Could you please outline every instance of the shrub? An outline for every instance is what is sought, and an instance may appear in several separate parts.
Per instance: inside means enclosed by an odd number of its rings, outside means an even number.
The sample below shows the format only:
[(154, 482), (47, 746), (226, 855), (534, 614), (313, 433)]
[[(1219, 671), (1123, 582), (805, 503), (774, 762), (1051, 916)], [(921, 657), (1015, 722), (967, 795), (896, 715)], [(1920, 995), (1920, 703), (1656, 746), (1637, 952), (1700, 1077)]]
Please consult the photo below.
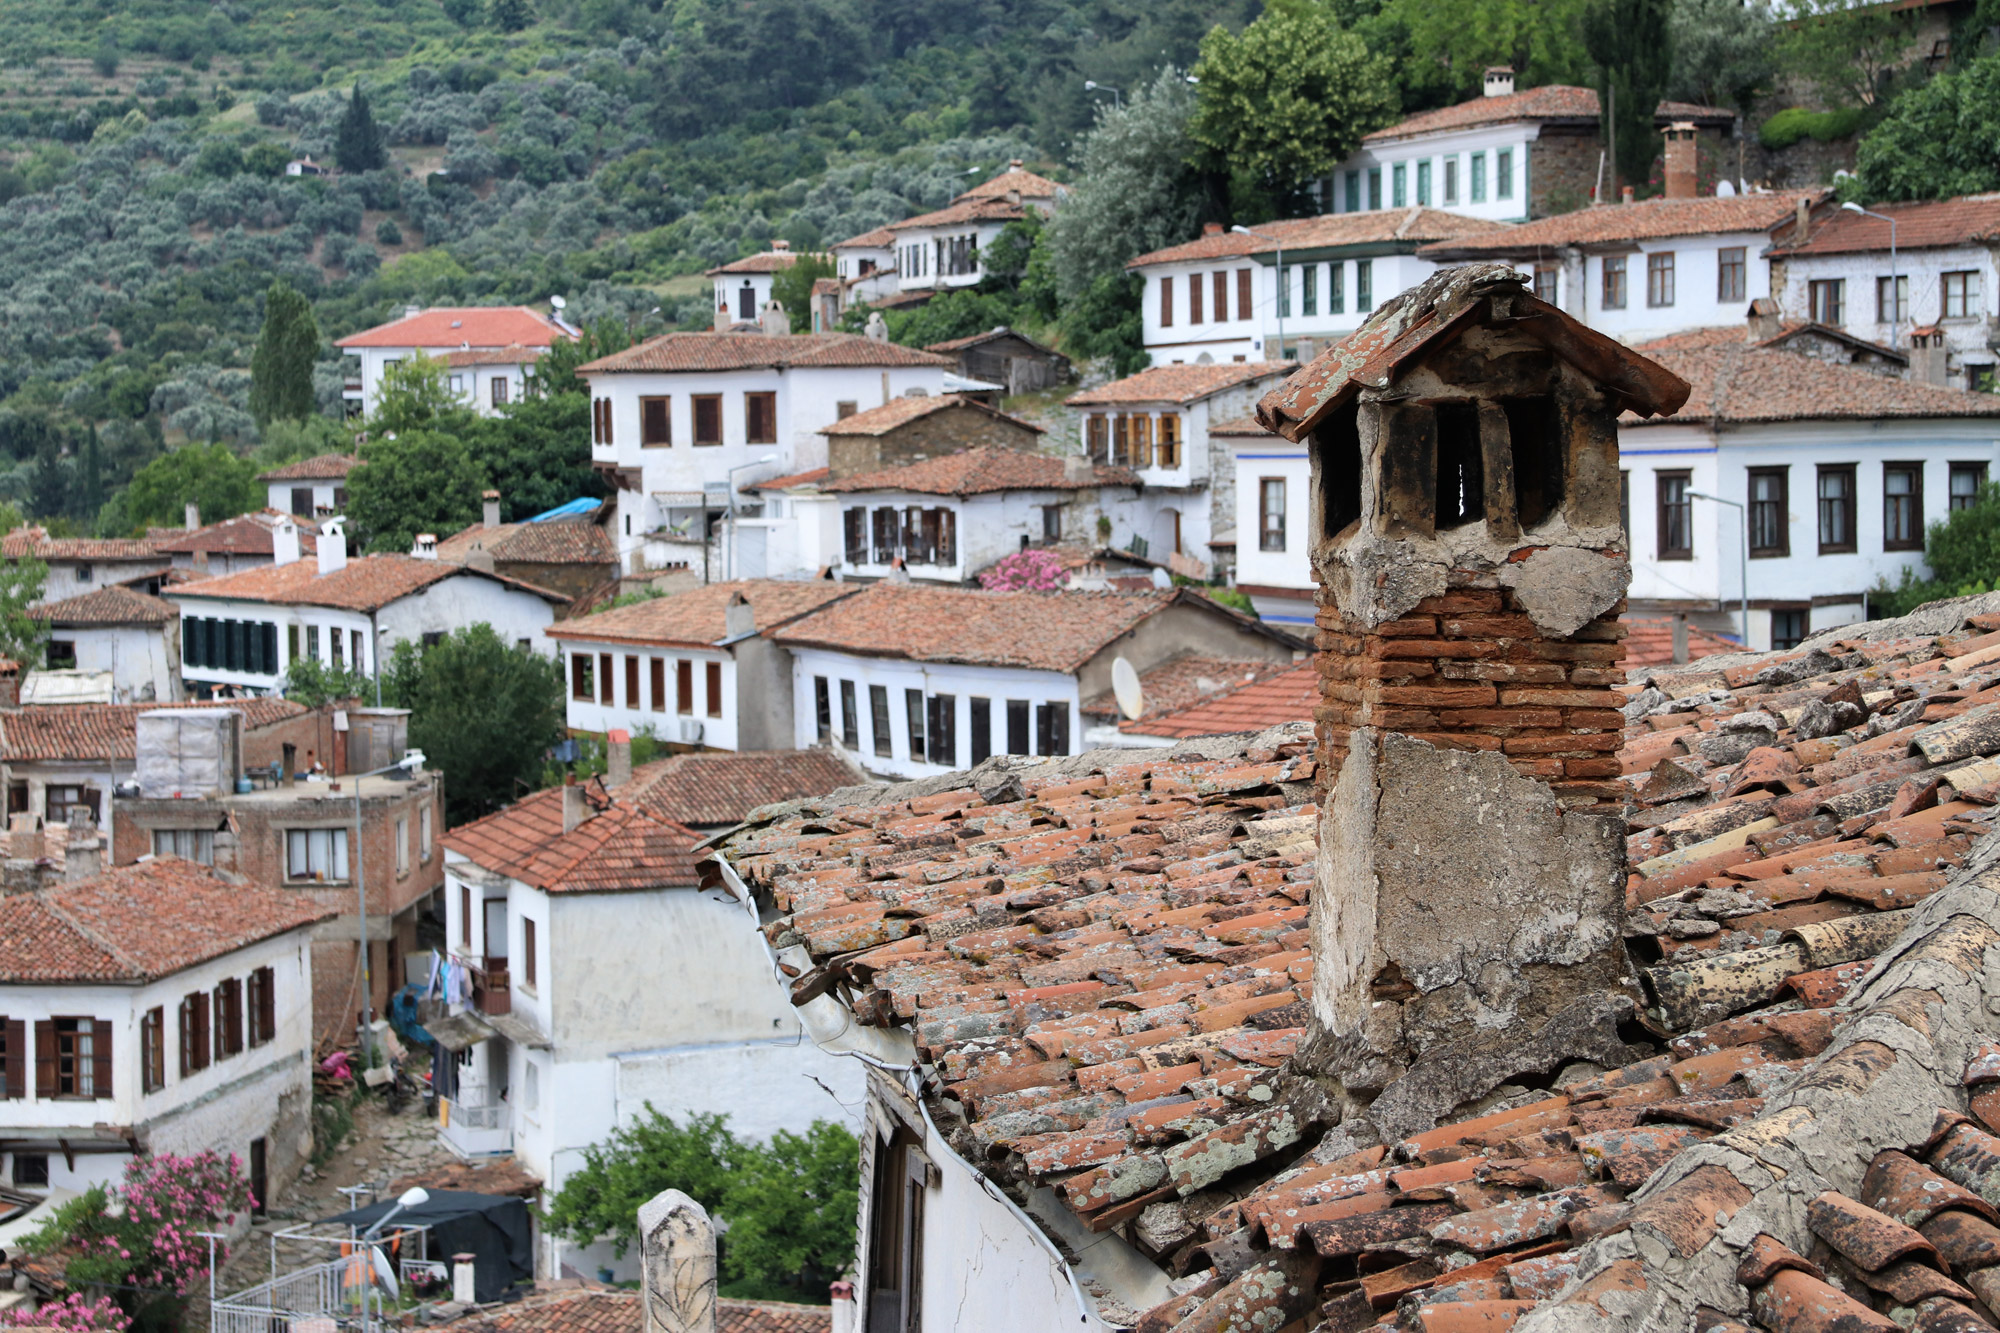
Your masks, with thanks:
[(1005, 556), (979, 575), (981, 586), (988, 591), (1059, 591), (1067, 582), (1068, 572), (1059, 559), (1047, 550), (1031, 548)]
[(404, 239), (402, 232), (393, 219), (384, 219), (376, 226), (375, 237), (378, 243), (387, 246), (397, 246), (402, 244)]
[(1759, 131), (1759, 140), (1764, 148), (1775, 151), (1790, 147), (1808, 137), (1821, 143), (1851, 137), (1862, 129), (1867, 117), (1866, 108), (1850, 107), (1817, 113), (1801, 107), (1791, 107), (1778, 112), (1764, 122)]

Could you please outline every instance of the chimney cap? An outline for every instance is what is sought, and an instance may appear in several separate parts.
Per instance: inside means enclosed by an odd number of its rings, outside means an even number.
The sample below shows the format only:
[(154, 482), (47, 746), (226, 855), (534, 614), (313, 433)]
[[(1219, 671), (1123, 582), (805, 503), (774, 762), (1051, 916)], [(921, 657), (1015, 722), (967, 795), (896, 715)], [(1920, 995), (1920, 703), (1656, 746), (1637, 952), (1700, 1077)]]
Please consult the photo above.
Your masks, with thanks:
[(790, 245), (788, 240), (784, 239), (775, 239), (770, 242), (771, 251), (775, 253), (786, 253), (790, 251)]
[(1485, 68), (1483, 80), (1483, 92), (1486, 97), (1511, 96), (1515, 90), (1515, 72), (1510, 65), (1495, 65)]
[(498, 500), (500, 497), (500, 492), (496, 489), (490, 488), (482, 491), (481, 496), (482, 500)]
[(1008, 165), (1010, 170), (1019, 170), (1023, 168), (1024, 164), (1024, 160), (1019, 158), (1011, 158)]
[(1218, 221), (1208, 221), (1203, 223), (1203, 237), (1224, 234), (1224, 224)]

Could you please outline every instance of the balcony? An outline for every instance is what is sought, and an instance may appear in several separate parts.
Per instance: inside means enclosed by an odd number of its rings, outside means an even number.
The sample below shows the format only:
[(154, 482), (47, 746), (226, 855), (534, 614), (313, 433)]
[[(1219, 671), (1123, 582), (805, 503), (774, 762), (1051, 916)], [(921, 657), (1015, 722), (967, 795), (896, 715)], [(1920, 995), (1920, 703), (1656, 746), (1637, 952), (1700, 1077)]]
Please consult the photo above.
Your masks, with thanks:
[(509, 1154), (513, 1147), (510, 1108), (502, 1102), (475, 1106), (443, 1097), (439, 1103), (439, 1138), (444, 1145), (461, 1158), (471, 1158)]

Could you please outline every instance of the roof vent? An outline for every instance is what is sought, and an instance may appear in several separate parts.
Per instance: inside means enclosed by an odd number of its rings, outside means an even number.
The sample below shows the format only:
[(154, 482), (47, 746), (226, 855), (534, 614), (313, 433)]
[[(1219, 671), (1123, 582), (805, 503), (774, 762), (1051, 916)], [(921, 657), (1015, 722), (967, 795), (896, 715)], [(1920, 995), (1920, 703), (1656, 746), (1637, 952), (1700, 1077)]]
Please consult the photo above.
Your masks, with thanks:
[(1515, 71), (1509, 66), (1498, 65), (1487, 67), (1484, 73), (1483, 91), (1486, 97), (1510, 96), (1515, 92)]
[(1019, 170), (1023, 169), (1023, 159), (1009, 159), (1009, 170)]
[(434, 560), (438, 558), (437, 548), (438, 540), (434, 533), (420, 533), (416, 536), (411, 555), (417, 558)]
[(462, 320), (452, 320), (449, 327), (456, 329), (462, 327)]

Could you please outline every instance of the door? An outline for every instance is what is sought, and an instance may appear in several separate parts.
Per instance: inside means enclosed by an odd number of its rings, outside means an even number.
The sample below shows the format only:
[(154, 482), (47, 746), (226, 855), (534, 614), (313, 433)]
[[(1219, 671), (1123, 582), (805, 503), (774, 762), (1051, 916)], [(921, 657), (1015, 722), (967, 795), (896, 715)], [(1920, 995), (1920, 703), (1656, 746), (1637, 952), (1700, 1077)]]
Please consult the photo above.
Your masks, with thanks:
[(504, 964), (508, 956), (507, 913), (507, 903), (505, 899), (488, 899), (483, 901), (483, 948), (490, 965), (495, 963)]
[(866, 1333), (921, 1333), (922, 1239), (924, 1191), (928, 1181), (929, 1164), (907, 1130), (899, 1130), (892, 1142), (878, 1145), (873, 1174), (869, 1293)]
[(257, 1138), (250, 1143), (248, 1170), (253, 1212), (260, 1216), (266, 1214), (268, 1202), (267, 1139)]

